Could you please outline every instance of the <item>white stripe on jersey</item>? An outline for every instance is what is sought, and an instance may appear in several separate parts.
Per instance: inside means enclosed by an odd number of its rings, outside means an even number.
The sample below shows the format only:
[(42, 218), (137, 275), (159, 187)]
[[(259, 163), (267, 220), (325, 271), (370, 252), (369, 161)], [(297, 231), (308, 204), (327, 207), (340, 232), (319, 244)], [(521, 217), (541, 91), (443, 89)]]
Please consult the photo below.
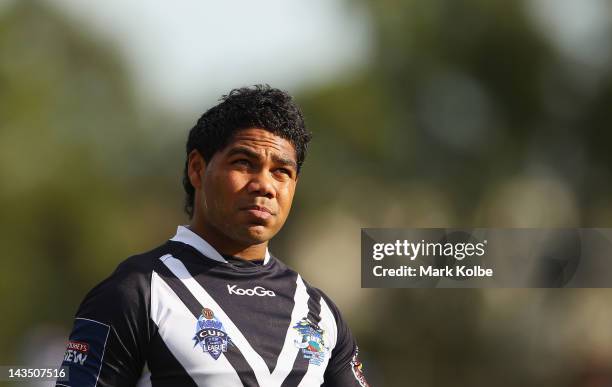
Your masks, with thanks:
[(272, 378), (279, 387), (292, 370), (296, 356), (300, 350), (295, 344), (295, 340), (300, 340), (301, 338), (293, 327), (303, 318), (308, 315), (308, 302), (309, 296), (299, 273), (296, 280), (296, 289), (294, 297), (294, 307), (291, 316), (291, 320), (287, 330), (284, 343), (275, 367), (272, 373)]
[(294, 341), (299, 336), (293, 326), (308, 314), (308, 301), (309, 297), (302, 279), (298, 274), (296, 281), (296, 291), (294, 297), (294, 307), (292, 312), (290, 324), (288, 328), (283, 347), (280, 353), (275, 369), (270, 373), (264, 360), (252, 347), (248, 341), (219, 305), (208, 293), (191, 275), (181, 261), (169, 254), (159, 258), (170, 270), (188, 289), (201, 305), (212, 308), (222, 322), (229, 337), (238, 348), (253, 371), (260, 386), (265, 387), (280, 387), (287, 376), (290, 372), (299, 349), (295, 346)]
[(157, 273), (153, 271), (151, 281), (151, 318), (158, 328), (158, 333), (174, 357), (181, 363), (198, 386), (207, 387), (211, 386), (228, 387), (242, 387), (243, 385), (237, 373), (223, 354), (216, 360), (204, 353), (199, 346), (195, 346), (192, 338), (196, 328), (197, 320), (172, 289)]
[[(321, 320), (318, 325), (323, 329), (324, 329), (326, 342), (329, 347), (329, 351), (322, 364), (318, 365), (309, 364), (308, 369), (298, 387), (306, 387), (315, 385), (320, 386), (324, 381), (324, 373), (327, 367), (331, 353), (337, 342), (337, 326), (336, 321), (331, 310), (323, 298), (321, 296), (320, 300), (321, 310), (320, 314)], [(316, 384), (314, 383), (316, 379)]]

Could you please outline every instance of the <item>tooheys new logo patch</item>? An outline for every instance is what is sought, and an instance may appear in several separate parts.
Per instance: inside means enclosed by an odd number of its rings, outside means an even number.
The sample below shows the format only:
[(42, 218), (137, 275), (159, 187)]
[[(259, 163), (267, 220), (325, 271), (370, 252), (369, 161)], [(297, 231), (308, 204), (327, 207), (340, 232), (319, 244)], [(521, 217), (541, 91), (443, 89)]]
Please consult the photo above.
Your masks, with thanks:
[(307, 318), (303, 318), (292, 327), (298, 332), (300, 338), (293, 341), (294, 343), (300, 349), (305, 359), (308, 359), (310, 364), (319, 365), (323, 363), (326, 355), (329, 351), (329, 347), (325, 344), (324, 335), (324, 330), (319, 327), (316, 323), (312, 322)]
[(193, 339), (195, 340), (195, 346), (200, 344), (204, 352), (208, 352), (216, 361), (222, 353), (226, 352), (231, 341), (224, 328), (222, 323), (216, 318), (212, 310), (207, 308), (204, 308), (196, 324), (196, 334)]
[(89, 344), (83, 342), (75, 341), (69, 341), (66, 350), (64, 357), (64, 361), (78, 364), (83, 365), (87, 357), (89, 350)]

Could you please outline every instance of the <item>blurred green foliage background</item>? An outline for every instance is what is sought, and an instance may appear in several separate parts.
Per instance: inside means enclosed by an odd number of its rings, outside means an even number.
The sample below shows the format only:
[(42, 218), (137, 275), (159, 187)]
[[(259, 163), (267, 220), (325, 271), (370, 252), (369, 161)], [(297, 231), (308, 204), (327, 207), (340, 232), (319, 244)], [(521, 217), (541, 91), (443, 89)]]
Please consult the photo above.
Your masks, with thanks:
[[(371, 51), (366, 61), (341, 77), (291, 91), (300, 102), (314, 137), (289, 223), (272, 244), (272, 251), (336, 300), (359, 339), (366, 371), (373, 386), (603, 386), (612, 384), (612, 292), (607, 289), (420, 289), (361, 289), (359, 282), (359, 236), (361, 227), (612, 227), (612, 158), (612, 6), (600, 1), (599, 27), (579, 43), (555, 44), (554, 33), (563, 36), (564, 28), (546, 28), (546, 18), (535, 16), (539, 1), (440, 0), (364, 1), (344, 7), (363, 7), (368, 13)], [(161, 244), (183, 223), (181, 182), (186, 134), (196, 119), (143, 103), (134, 89), (120, 53), (47, 3), (29, 0), (12, 2), (0, 11), (0, 230), (2, 249), (0, 280), (0, 364), (22, 364), (61, 357), (74, 312), (87, 290), (108, 275), (123, 258)]]

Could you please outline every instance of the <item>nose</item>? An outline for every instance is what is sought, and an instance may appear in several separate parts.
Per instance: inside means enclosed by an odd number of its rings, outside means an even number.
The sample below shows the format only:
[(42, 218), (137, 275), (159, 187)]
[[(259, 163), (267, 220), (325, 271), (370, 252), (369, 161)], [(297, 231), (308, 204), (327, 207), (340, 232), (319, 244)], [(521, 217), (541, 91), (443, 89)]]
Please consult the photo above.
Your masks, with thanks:
[(251, 175), (251, 178), (247, 186), (247, 192), (255, 194), (258, 196), (263, 196), (269, 199), (275, 198), (275, 189), (273, 179), (269, 172), (265, 170), (260, 170), (259, 172)]

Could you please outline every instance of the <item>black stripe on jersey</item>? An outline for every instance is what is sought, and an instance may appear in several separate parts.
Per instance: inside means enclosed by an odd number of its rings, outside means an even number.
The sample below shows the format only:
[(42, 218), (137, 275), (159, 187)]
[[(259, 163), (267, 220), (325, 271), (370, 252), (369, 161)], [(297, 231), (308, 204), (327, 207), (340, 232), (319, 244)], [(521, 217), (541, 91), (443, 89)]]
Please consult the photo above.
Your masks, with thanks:
[(309, 362), (305, 359), (301, 350), (297, 354), (294, 363), (293, 367), (289, 374), (282, 383), (281, 387), (297, 387), (305, 375)]
[[(201, 314), (203, 307), (180, 280), (160, 261), (156, 266), (155, 270), (159, 275), (177, 295), (194, 316), (197, 320)], [(259, 387), (256, 377), (252, 369), (238, 348), (234, 345), (229, 345), (227, 352), (223, 353), (229, 362), (236, 371), (242, 383), (246, 387)]]
[[(305, 358), (301, 350), (299, 350), (294, 361), (293, 368), (281, 386), (282, 387), (294, 387), (299, 385), (306, 373), (309, 365), (309, 360)], [(308, 303), (308, 319), (318, 325), (321, 320), (320, 314), (321, 310), (321, 295), (316, 292), (310, 285), (305, 282), (306, 289), (309, 296)]]
[(309, 312), (308, 315), (308, 319), (312, 322), (318, 324), (321, 320), (320, 314), (321, 310), (321, 302), (320, 304), (321, 297), (312, 287), (305, 283), (307, 291), (309, 296), (308, 305)]
[[(155, 348), (155, 351), (150, 351), (149, 358), (147, 359), (149, 367), (151, 371), (151, 383), (152, 387), (173, 387), (178, 386), (193, 387), (197, 387), (196, 383), (190, 376), (183, 366), (172, 354), (161, 337), (156, 333), (153, 338), (150, 345)], [(166, 372), (162, 375), (154, 371), (156, 370), (180, 370), (180, 372)], [(154, 327), (155, 324), (152, 320), (151, 323)]]

